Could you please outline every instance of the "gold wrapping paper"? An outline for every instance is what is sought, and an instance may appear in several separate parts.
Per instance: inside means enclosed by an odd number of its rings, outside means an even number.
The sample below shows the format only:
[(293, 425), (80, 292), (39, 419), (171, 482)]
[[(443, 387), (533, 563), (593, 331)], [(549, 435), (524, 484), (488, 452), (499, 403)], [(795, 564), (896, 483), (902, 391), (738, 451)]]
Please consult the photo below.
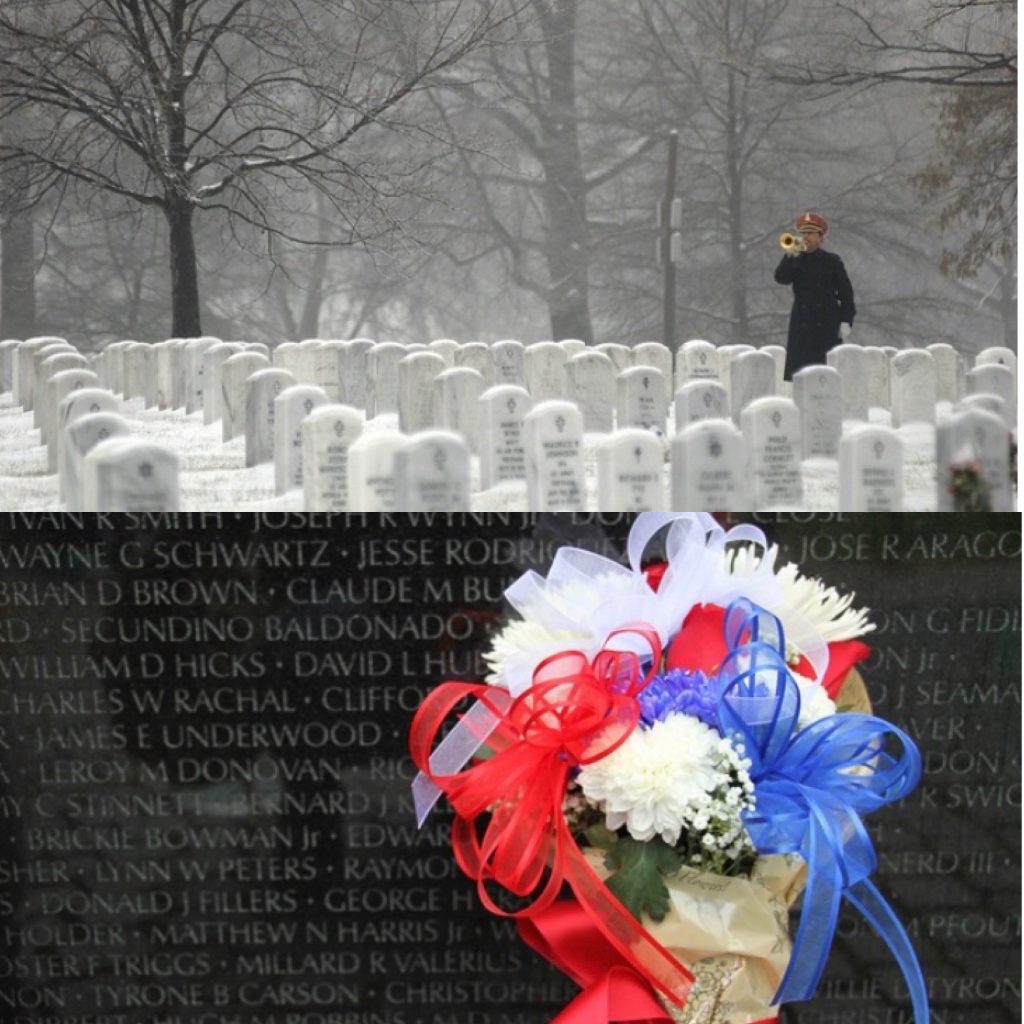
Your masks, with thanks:
[[(797, 854), (759, 857), (749, 878), (730, 878), (687, 869), (665, 879), (670, 895), (670, 910), (662, 922), (645, 921), (645, 927), (662, 945), (692, 971), (696, 981), (684, 1008), (665, 1003), (676, 1024), (747, 1024), (777, 1017), (778, 1009), (771, 1002), (787, 966), (791, 950), (787, 913), (803, 892), (807, 867)], [(839, 712), (872, 712), (863, 678), (855, 669), (845, 679), (837, 701)], [(589, 862), (602, 877), (607, 877), (602, 851), (585, 850)]]
[[(665, 1004), (678, 1024), (747, 1024), (776, 1016), (770, 1002), (787, 967), (791, 946), (788, 930), (788, 908), (802, 890), (806, 869), (801, 859), (795, 855), (760, 857), (750, 878), (732, 878), (686, 869), (666, 878), (671, 908), (661, 923), (645, 919), (644, 926), (655, 939), (694, 973), (696, 981), (684, 1008)], [(600, 875), (606, 876), (603, 851), (585, 850), (589, 863)]]

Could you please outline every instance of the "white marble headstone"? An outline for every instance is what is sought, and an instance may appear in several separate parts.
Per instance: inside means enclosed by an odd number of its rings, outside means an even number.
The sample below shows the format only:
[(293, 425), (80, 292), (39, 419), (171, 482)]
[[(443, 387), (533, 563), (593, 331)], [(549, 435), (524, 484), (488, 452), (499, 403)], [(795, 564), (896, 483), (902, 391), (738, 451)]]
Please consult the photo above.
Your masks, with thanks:
[(897, 432), (892, 428), (881, 425), (861, 424), (848, 431), (840, 440), (839, 455), (839, 508), (841, 512), (903, 511), (903, 445)]
[(296, 372), (298, 360), (299, 343), (292, 341), (283, 341), (275, 345), (272, 351), (272, 363), (274, 368), (285, 369), (297, 376)]
[(647, 429), (639, 428), (618, 429), (606, 438), (597, 449), (598, 509), (604, 511), (663, 511), (667, 509), (665, 478), (666, 463), (664, 446), (661, 440)]
[(60, 495), (64, 498), (63, 483), (65, 472), (62, 468), (66, 460), (64, 449), (67, 428), (74, 422), (84, 416), (96, 413), (117, 413), (120, 403), (117, 397), (106, 389), (94, 387), (85, 387), (71, 391), (60, 402), (57, 409), (57, 426), (53, 437), (47, 442), (48, 452), (48, 473), (58, 473), (61, 488)]
[(406, 436), (397, 432), (362, 433), (349, 449), (349, 500), (350, 512), (386, 512), (398, 510), (395, 471), (395, 453), (406, 444)]
[(493, 383), (493, 367), (490, 346), (483, 342), (471, 341), (460, 345), (455, 354), (455, 367), (467, 367), (477, 370), (482, 376), (487, 386)]
[(692, 339), (683, 343), (679, 350), (676, 365), (676, 386), (677, 390), (690, 380), (699, 379), (707, 379), (720, 380), (718, 352), (715, 346), (709, 341), (702, 339)]
[[(59, 373), (72, 370), (79, 370), (90, 372), (87, 359), (77, 352), (67, 351), (48, 356), (40, 362), (34, 387), (33, 420), (34, 426), (41, 430), (43, 442), (46, 440), (48, 418), (52, 416), (54, 408), (48, 405), (46, 398), (49, 393), (48, 382)], [(95, 373), (97, 384), (101, 383)]]
[(145, 405), (150, 383), (153, 378), (155, 365), (155, 351), (152, 345), (137, 341), (133, 341), (124, 347), (122, 354), (123, 376), (123, 394), (125, 399), (142, 398)]
[(955, 468), (968, 466), (973, 468), (988, 489), (990, 512), (1014, 512), (1014, 506), (1010, 475), (1010, 435), (1004, 422), (997, 414), (981, 409), (969, 409), (955, 413), (936, 428), (937, 510), (942, 513), (956, 511), (951, 490), (952, 475)]
[(744, 344), (728, 344), (720, 346), (717, 351), (719, 367), (719, 377), (729, 393), (734, 418), (738, 415), (736, 397), (732, 389), (732, 363), (739, 356), (746, 353), (757, 351), (752, 345)]
[(221, 418), (222, 369), (224, 361), (232, 355), (241, 353), (245, 350), (240, 343), (225, 343), (212, 346), (203, 353), (203, 377), (204, 381), (203, 400), (203, 424), (210, 424)]
[(803, 500), (803, 487), (801, 462), (802, 448), (800, 413), (793, 400), (782, 397), (767, 397), (754, 400), (743, 410), (741, 421), (754, 509), (800, 510)]
[(582, 414), (574, 403), (561, 400), (551, 400), (535, 404), (524, 420), (528, 511), (585, 511), (586, 493), (582, 449), (584, 427)]
[(623, 371), (616, 377), (616, 425), (618, 429), (637, 427), (651, 431), (659, 436), (665, 436), (668, 411), (667, 381), (662, 372), (653, 366), (637, 365)]
[(605, 354), (612, 360), (617, 374), (629, 369), (633, 364), (633, 354), (630, 347), (621, 343), (605, 342), (594, 346), (593, 350)]
[(291, 490), (301, 488), (303, 484), (303, 468), (302, 423), (316, 408), (327, 403), (327, 397), (323, 390), (313, 385), (299, 383), (285, 389), (274, 399), (274, 454), (275, 488), (279, 496)]
[(786, 388), (787, 382), (784, 377), (786, 350), (784, 346), (775, 344), (763, 345), (759, 350), (771, 356), (775, 363), (775, 383), (774, 394), (786, 397), (791, 397)]
[(860, 345), (848, 344), (840, 344), (828, 350), (825, 363), (839, 372), (841, 380), (841, 388), (844, 420), (851, 420), (867, 422), (869, 414), (868, 395), (868, 361), (867, 350)]
[(524, 357), (525, 347), (522, 342), (514, 339), (501, 339), (490, 346), (492, 380), (494, 384), (510, 384), (522, 386), (525, 382)]
[(222, 424), (222, 440), (226, 442), (244, 434), (246, 422), (245, 402), (247, 395), (245, 384), (248, 377), (259, 370), (271, 368), (269, 359), (261, 354), (243, 351), (228, 356), (220, 365), (220, 413)]
[(673, 387), (673, 359), (671, 349), (662, 343), (655, 341), (643, 341), (632, 348), (633, 366), (652, 366), (656, 368), (663, 374), (667, 387)]
[[(367, 399), (367, 416), (371, 417), (399, 412), (399, 362), (409, 354), (404, 346), (395, 342), (380, 342), (368, 352), (367, 369), (368, 388)], [(348, 404), (355, 404), (354, 395)]]
[(0, 340), (0, 394), (13, 391), (14, 365), (14, 351), (22, 343), (17, 339)]
[(169, 351), (170, 355), (171, 391), (169, 406), (173, 409), (184, 409), (187, 397), (187, 377), (185, 359), (187, 345), (194, 339), (187, 338), (170, 339)]
[(734, 422), (740, 424), (743, 410), (753, 402), (776, 394), (776, 364), (772, 356), (764, 351), (753, 350), (741, 352), (734, 356), (729, 363), (730, 391), (730, 401)]
[(486, 490), (506, 480), (526, 480), (524, 419), (534, 404), (534, 400), (524, 388), (516, 385), (495, 385), (485, 391), (479, 398), (479, 444), (481, 489)]
[(376, 343), (366, 338), (355, 338), (348, 342), (344, 353), (340, 394), (342, 403), (365, 411), (368, 407), (369, 395), (371, 383), (369, 363), (370, 352), (374, 349)]
[(443, 430), (425, 430), (408, 437), (405, 444), (395, 451), (395, 473), (398, 510), (406, 512), (431, 511), (470, 512), (470, 456), (468, 447), (459, 435)]
[(802, 439), (802, 458), (818, 457), (837, 458), (842, 430), (842, 385), (839, 371), (826, 365), (810, 365), (793, 374), (793, 399), (800, 412)]
[(446, 369), (443, 357), (423, 349), (407, 355), (398, 363), (399, 383), (399, 424), (402, 432), (409, 434), (431, 429), (437, 425), (434, 419), (433, 392), (433, 380)]
[(59, 428), (59, 407), (64, 398), (75, 391), (85, 388), (93, 389), (102, 387), (99, 378), (92, 370), (80, 367), (57, 372), (46, 381), (42, 401), (36, 403), (36, 407), (42, 410), (41, 440), (49, 449), (51, 440), (54, 444), (53, 455), (49, 460), (51, 472), (56, 472), (56, 440)]
[(53, 371), (47, 361), (56, 356), (74, 356), (84, 359), (75, 347), (66, 341), (54, 339), (31, 351), (31, 392), (33, 396), (33, 403), (32, 408), (35, 412), (35, 397), (42, 393), (47, 378)]
[(995, 364), (1007, 366), (1014, 374), (1015, 379), (1017, 374), (1017, 356), (1013, 349), (1005, 346), (990, 346), (982, 350), (976, 355), (974, 365), (978, 366)]
[(672, 441), (671, 462), (671, 510), (676, 511), (752, 511), (747, 489), (743, 437), (738, 428), (728, 419), (711, 419), (692, 423), (676, 434)]
[(576, 404), (583, 417), (585, 432), (610, 432), (613, 428), (613, 413), (615, 401), (615, 367), (610, 357), (594, 350), (588, 350), (571, 357), (566, 364), (567, 379), (569, 386), (568, 398)]
[(86, 512), (179, 512), (178, 456), (174, 451), (161, 445), (131, 437), (112, 437), (94, 444), (82, 461), (82, 510)]
[(946, 342), (928, 344), (924, 350), (931, 354), (935, 362), (936, 374), (936, 400), (954, 403), (960, 398), (963, 386), (963, 374), (962, 359), (954, 347)]
[(472, 453), (477, 453), (479, 440), (479, 400), (486, 387), (483, 375), (471, 367), (461, 366), (442, 370), (433, 380), (433, 422), (442, 429), (449, 430), (463, 437)]
[(447, 367), (454, 367), (456, 354), (461, 344), (455, 339), (447, 338), (440, 338), (430, 341), (427, 345), (427, 349), (441, 356), (445, 361)]
[(588, 346), (583, 339), (559, 339), (556, 343), (560, 345), (567, 353), (570, 358), (575, 355), (587, 350)]
[(206, 364), (204, 354), (216, 345), (221, 344), (221, 339), (209, 335), (188, 340), (185, 346), (184, 359), (186, 381), (185, 410), (187, 414), (203, 411), (205, 407)]
[(347, 354), (348, 342), (337, 340), (322, 340), (315, 348), (315, 379), (313, 383), (324, 391), (331, 403), (338, 403), (342, 401), (343, 379)]
[(889, 409), (891, 400), (890, 395), (890, 371), (889, 356), (881, 347), (865, 347), (867, 404), (869, 408)]
[[(60, 443), (60, 456), (58, 470), (61, 494), (67, 511), (74, 512), (90, 511), (83, 504), (83, 462), (86, 455), (96, 444), (111, 438), (128, 437), (130, 433), (129, 422), (116, 413), (108, 411), (90, 411), (68, 422)], [(109, 394), (117, 400), (113, 393), (104, 391), (103, 394)]]
[(542, 341), (527, 346), (524, 353), (524, 372), (526, 387), (536, 402), (564, 398), (567, 387), (565, 375), (565, 367), (569, 354), (564, 347), (550, 341)]
[(362, 414), (353, 407), (331, 402), (313, 410), (301, 424), (304, 504), (306, 511), (348, 511), (350, 507), (349, 474), (349, 450), (364, 430)]
[(714, 378), (704, 377), (689, 380), (678, 389), (675, 398), (675, 423), (677, 432), (693, 422), (705, 419), (731, 419), (729, 396), (721, 382)]
[(935, 360), (929, 352), (921, 349), (913, 349), (899, 352), (891, 359), (892, 425), (897, 427), (916, 422), (934, 424), (936, 420), (936, 373)]
[(993, 394), (1002, 398), (1006, 404), (1008, 425), (1016, 424), (1017, 410), (1016, 381), (1012, 371), (1007, 364), (990, 363), (975, 366), (964, 375), (965, 390), (967, 395)]
[(38, 353), (47, 347), (54, 346), (54, 351), (63, 350), (75, 351), (73, 347), (64, 339), (51, 336), (41, 336), (28, 339), (21, 343), (17, 351), (17, 376), (15, 382), (15, 401), (26, 412), (33, 409), (36, 364), (35, 360)]
[(244, 381), (245, 395), (245, 466), (251, 467), (275, 460), (275, 421), (276, 411), (275, 400), (282, 392), (298, 384), (294, 374), (288, 370), (271, 367), (257, 370)]

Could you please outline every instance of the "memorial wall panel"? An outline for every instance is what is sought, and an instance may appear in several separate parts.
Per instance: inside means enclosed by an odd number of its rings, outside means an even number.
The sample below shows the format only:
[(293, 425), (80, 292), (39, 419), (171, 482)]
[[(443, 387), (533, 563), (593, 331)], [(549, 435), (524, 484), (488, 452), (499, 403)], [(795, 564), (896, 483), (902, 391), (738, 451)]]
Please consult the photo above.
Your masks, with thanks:
[[(622, 561), (630, 514), (332, 515), (295, 514), (61, 515), (0, 514), (0, 1024), (542, 1024), (577, 992), (574, 985), (519, 942), (511, 922), (487, 915), (450, 854), (450, 811), (439, 808), (421, 831), (413, 821), (406, 739), (411, 715), (426, 692), (443, 679), (483, 680), (488, 639), (506, 613), (502, 591), (526, 569), (546, 570), (558, 546), (574, 543)], [(868, 819), (880, 858), (876, 880), (909, 927), (927, 976), (935, 1024), (1006, 1024), (1020, 1020), (1020, 517), (1015, 515), (780, 515), (736, 517), (760, 525), (790, 559), (872, 610), (874, 654), (863, 669), (877, 712), (914, 736), (924, 756), (924, 779), (912, 797)], [(787, 1008), (785, 1020), (799, 1024), (905, 1024), (911, 1020), (899, 969), (859, 916), (844, 911), (828, 972), (814, 1001)]]

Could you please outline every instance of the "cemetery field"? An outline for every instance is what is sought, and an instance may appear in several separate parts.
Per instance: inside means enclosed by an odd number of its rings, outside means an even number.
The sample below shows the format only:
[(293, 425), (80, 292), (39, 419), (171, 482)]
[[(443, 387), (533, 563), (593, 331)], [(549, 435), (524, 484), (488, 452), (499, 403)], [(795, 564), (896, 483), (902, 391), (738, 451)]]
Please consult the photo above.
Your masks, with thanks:
[[(305, 508), (301, 486), (277, 495), (273, 461), (246, 468), (244, 436), (223, 441), (220, 421), (204, 424), (202, 411), (187, 413), (182, 409), (146, 408), (143, 398), (123, 400), (118, 413), (129, 422), (132, 437), (162, 445), (179, 457), (180, 511), (301, 511)], [(48, 471), (47, 451), (31, 413), (21, 410), (10, 392), (0, 395), (0, 511), (62, 511), (57, 474)], [(936, 511), (936, 432), (932, 424), (910, 423), (896, 429), (903, 446), (904, 511)], [(801, 461), (804, 500), (798, 511), (840, 511), (838, 459), (814, 456)], [(483, 491), (479, 458), (470, 457), (471, 511), (527, 511), (526, 482), (507, 482)], [(602, 433), (584, 433), (583, 450), (587, 511), (608, 511), (598, 504), (598, 453), (606, 438)], [(362, 418), (364, 433), (397, 433), (399, 426), (397, 412)], [(892, 422), (888, 409), (871, 408), (870, 423), (888, 427)], [(676, 431), (671, 415), (666, 421), (665, 449)], [(666, 498), (670, 493), (669, 464), (666, 457), (664, 483)]]

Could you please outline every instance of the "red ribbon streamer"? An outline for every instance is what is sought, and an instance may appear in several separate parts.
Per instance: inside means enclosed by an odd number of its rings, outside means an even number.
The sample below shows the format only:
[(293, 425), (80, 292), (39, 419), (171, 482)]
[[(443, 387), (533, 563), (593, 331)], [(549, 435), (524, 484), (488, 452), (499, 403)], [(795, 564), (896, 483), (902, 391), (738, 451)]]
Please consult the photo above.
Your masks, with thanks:
[[(451, 840), (458, 865), (476, 881), (481, 901), (492, 913), (521, 920), (534, 918), (553, 905), (563, 882), (568, 882), (584, 912), (628, 967), (679, 1005), (683, 1006), (694, 976), (653, 939), (608, 890), (587, 863), (566, 825), (562, 806), (571, 770), (606, 757), (624, 743), (640, 719), (636, 697), (657, 670), (662, 655), (658, 635), (647, 626), (625, 627), (611, 634), (634, 633), (644, 638), (653, 653), (651, 674), (641, 679), (640, 660), (635, 653), (604, 650), (591, 662), (578, 650), (556, 654), (537, 667), (531, 688), (510, 704), (506, 691), (484, 685), (446, 682), (429, 694), (414, 717), (410, 734), (411, 759), (448, 797), (456, 813)], [(434, 775), (429, 764), (431, 748), (449, 715), (468, 696), (482, 702), (499, 722), (486, 741), (494, 755), (452, 775)], [(514, 914), (501, 910), (486, 889), (489, 881), (530, 902)], [(635, 984), (617, 973), (605, 983), (617, 992), (635, 989)]]
[[(569, 977), (584, 990), (554, 1020), (551, 1024), (610, 1024), (616, 1022), (655, 1024), (671, 1021), (671, 1017), (653, 994), (649, 985), (626, 965), (617, 951), (606, 941), (577, 902), (573, 900), (561, 900), (542, 912), (516, 923), (523, 941)], [(778, 1024), (777, 1018), (763, 1018), (751, 1024)]]

